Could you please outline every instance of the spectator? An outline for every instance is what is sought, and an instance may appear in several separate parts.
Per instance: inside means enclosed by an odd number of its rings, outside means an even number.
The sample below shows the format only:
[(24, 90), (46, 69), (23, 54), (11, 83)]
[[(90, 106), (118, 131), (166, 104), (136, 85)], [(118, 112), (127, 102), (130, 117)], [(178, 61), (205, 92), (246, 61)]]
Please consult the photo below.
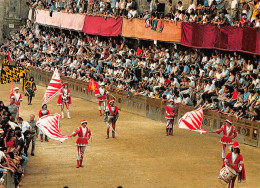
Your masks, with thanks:
[(10, 104), (8, 104), (7, 108), (8, 106), (8, 112), (10, 113), (11, 117), (11, 119), (10, 119), (13, 123), (18, 117), (18, 107), (19, 106), (15, 105), (14, 101), (15, 103), (15, 99), (13, 98), (10, 99)]
[(17, 139), (16, 139), (14, 130), (10, 129), (7, 133), (5, 139), (4, 138), (5, 148), (7, 148), (7, 152), (12, 152), (16, 147)]
[(34, 156), (35, 145), (36, 139), (37, 137), (38, 139), (39, 130), (37, 126), (36, 125), (36, 121), (34, 120), (35, 116), (36, 115), (32, 114), (30, 116), (30, 120), (28, 122), (31, 128), (31, 132), (29, 141), (28, 142), (28, 147), (30, 146), (30, 142), (32, 142), (31, 155)]
[(24, 139), (22, 137), (22, 132), (19, 130), (17, 130), (15, 134), (16, 134), (17, 140), (17, 146), (16, 150), (18, 155), (23, 159), (23, 162), (21, 164), (21, 169), (23, 172), (27, 164), (29, 159), (26, 156), (23, 152), (24, 146), (25, 142), (24, 144)]

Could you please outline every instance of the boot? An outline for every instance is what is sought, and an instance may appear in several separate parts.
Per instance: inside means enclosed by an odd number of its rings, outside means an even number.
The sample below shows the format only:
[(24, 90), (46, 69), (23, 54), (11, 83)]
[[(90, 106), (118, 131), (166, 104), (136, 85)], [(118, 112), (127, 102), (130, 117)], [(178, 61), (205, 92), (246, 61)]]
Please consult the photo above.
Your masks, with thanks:
[(80, 161), (80, 167), (85, 167), (81, 164), (83, 163), (83, 159), (81, 160)]
[(166, 136), (168, 136), (168, 128), (166, 128)]
[(169, 135), (173, 136), (173, 130), (174, 129), (170, 128), (169, 133)]
[(112, 131), (112, 138), (116, 138), (115, 135), (114, 131)]
[(30, 96), (30, 98), (29, 105), (33, 105), (31, 104), (32, 100), (32, 96)]
[(64, 119), (64, 112), (62, 110), (61, 113), (62, 119)]
[(77, 160), (77, 164), (76, 168), (79, 168), (79, 160)]
[(69, 110), (67, 110), (67, 118), (70, 119), (71, 119), (69, 112)]
[(103, 111), (99, 110), (100, 112), (100, 116), (102, 116), (102, 112)]
[(107, 135), (106, 139), (109, 139), (109, 129), (107, 129)]
[(45, 141), (48, 142), (48, 139), (46, 135), (45, 136)]
[(40, 134), (41, 138), (41, 142), (43, 142), (43, 134)]

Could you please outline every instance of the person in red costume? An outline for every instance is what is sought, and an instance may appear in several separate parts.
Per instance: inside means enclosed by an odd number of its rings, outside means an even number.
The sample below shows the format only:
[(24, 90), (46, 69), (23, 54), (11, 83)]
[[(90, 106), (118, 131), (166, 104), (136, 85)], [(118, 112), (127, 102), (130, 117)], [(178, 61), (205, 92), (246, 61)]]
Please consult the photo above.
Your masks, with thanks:
[(166, 130), (166, 136), (171, 135), (173, 135), (173, 126), (174, 120), (176, 113), (176, 109), (177, 109), (175, 105), (174, 106), (174, 101), (175, 100), (171, 99), (168, 101), (171, 103), (166, 106), (166, 117), (165, 117), (167, 121)]
[(236, 140), (234, 143), (231, 148), (231, 152), (227, 154), (227, 155), (224, 160), (224, 162), (222, 166), (222, 168), (226, 165), (232, 168), (236, 171), (237, 175), (228, 183), (228, 188), (234, 188), (235, 181), (237, 176), (238, 176), (238, 182), (244, 182), (246, 181), (245, 170), (243, 158), (243, 157), (240, 153), (239, 144)]
[(98, 89), (96, 94), (94, 95), (97, 96), (97, 99), (99, 103), (99, 106), (100, 116), (102, 116), (102, 109), (101, 107), (103, 102), (104, 109), (104, 113), (106, 109), (106, 98), (107, 100), (106, 96), (108, 95), (108, 92), (105, 88), (105, 84), (103, 81), (100, 85), (100, 88)]
[(215, 131), (209, 133), (214, 133), (221, 134), (219, 133), (223, 132), (223, 137), (222, 137), (220, 142), (222, 143), (222, 158), (224, 161), (225, 155), (226, 146), (228, 146), (231, 151), (231, 147), (233, 143), (233, 139), (237, 137), (237, 133), (236, 129), (232, 124), (232, 120), (230, 119), (226, 119), (226, 124), (221, 126), (221, 128)]
[(71, 105), (71, 99), (70, 90), (68, 88), (68, 83), (64, 83), (63, 86), (63, 87), (59, 96), (57, 103), (59, 105), (61, 105), (61, 114), (63, 119), (64, 117), (64, 106), (66, 106), (67, 110), (67, 118), (69, 119), (71, 118), (69, 112), (69, 105)]
[(106, 109), (104, 116), (104, 121), (106, 122), (107, 126), (107, 137), (106, 137), (108, 140), (109, 136), (109, 130), (111, 126), (110, 124), (112, 124), (112, 138), (116, 138), (115, 135), (115, 130), (116, 122), (119, 116), (118, 107), (113, 105), (115, 100), (114, 99), (110, 99), (108, 102), (108, 107)]
[(87, 122), (88, 121), (84, 120), (81, 122), (81, 126), (77, 128), (75, 132), (74, 131), (70, 137), (78, 135), (78, 138), (76, 142), (77, 148), (77, 164), (76, 168), (83, 167), (82, 162), (83, 164), (84, 151), (85, 153), (86, 146), (88, 146), (88, 141), (91, 137), (92, 134), (90, 130), (87, 126)]

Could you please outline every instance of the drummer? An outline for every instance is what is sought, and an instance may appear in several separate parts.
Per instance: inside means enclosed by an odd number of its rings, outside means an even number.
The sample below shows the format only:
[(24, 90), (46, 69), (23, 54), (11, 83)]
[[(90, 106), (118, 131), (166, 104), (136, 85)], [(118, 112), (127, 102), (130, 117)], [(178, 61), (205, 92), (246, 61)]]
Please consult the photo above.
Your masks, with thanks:
[(239, 143), (236, 141), (231, 147), (231, 152), (227, 154), (227, 155), (224, 160), (224, 162), (222, 166), (222, 168), (226, 165), (235, 170), (237, 174), (228, 184), (228, 188), (234, 188), (235, 181), (237, 176), (238, 176), (238, 182), (244, 182), (246, 181), (245, 170), (244, 166), (243, 157), (240, 153)]

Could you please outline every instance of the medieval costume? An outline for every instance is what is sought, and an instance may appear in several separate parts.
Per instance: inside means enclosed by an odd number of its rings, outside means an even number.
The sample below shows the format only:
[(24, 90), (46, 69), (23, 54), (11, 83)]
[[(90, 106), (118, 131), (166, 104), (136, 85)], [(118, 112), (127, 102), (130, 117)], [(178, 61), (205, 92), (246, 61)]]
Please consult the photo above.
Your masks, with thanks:
[(224, 161), (225, 156), (225, 152), (226, 146), (228, 146), (230, 150), (233, 143), (233, 140), (232, 139), (236, 138), (237, 134), (236, 128), (232, 125), (232, 121), (231, 119), (227, 119), (226, 122), (226, 124), (221, 126), (221, 128), (216, 131), (212, 132), (214, 133), (221, 134), (219, 133), (223, 132), (223, 137), (222, 137), (220, 142), (222, 143), (222, 158)]
[(104, 109), (104, 113), (106, 109), (106, 99), (107, 99), (106, 97), (108, 93), (108, 91), (104, 88), (105, 84), (103, 83), (100, 84), (101, 87), (100, 87), (95, 95), (96, 97), (97, 95), (97, 99), (99, 103), (99, 106), (100, 116), (102, 116), (102, 109), (101, 107), (103, 102)]
[(59, 96), (57, 104), (60, 105), (61, 105), (61, 114), (63, 119), (64, 117), (64, 105), (67, 109), (67, 118), (69, 119), (71, 118), (69, 112), (69, 105), (71, 105), (71, 99), (70, 90), (68, 88), (68, 83), (64, 83), (63, 86), (63, 87)]
[(81, 126), (77, 128), (75, 132), (73, 132), (71, 136), (76, 137), (74, 136), (78, 135), (78, 138), (76, 142), (77, 148), (77, 168), (82, 167), (84, 166), (82, 164), (83, 160), (84, 154), (87, 144), (88, 146), (88, 141), (91, 137), (92, 134), (89, 128), (87, 126), (86, 128), (87, 122), (88, 121), (84, 120), (81, 122)]
[(175, 105), (174, 104), (174, 100), (172, 99), (170, 99), (170, 105), (169, 103), (166, 107), (166, 117), (165, 117), (167, 121), (166, 128), (166, 136), (171, 135), (173, 135), (173, 126), (174, 120), (176, 113), (176, 109), (177, 109)]
[(105, 112), (104, 117), (104, 121), (106, 122), (107, 126), (107, 137), (106, 137), (108, 140), (109, 136), (109, 131), (112, 123), (112, 138), (116, 138), (115, 136), (115, 132), (116, 122), (119, 116), (118, 107), (116, 106), (114, 106), (114, 99), (110, 99), (108, 102), (108, 105)]
[(35, 96), (35, 92), (37, 88), (36, 87), (36, 83), (35, 85), (34, 79), (35, 78), (31, 77), (30, 78), (25, 84), (26, 94), (24, 95), (28, 96), (28, 105), (31, 105), (32, 100), (32, 96), (33, 97)]

